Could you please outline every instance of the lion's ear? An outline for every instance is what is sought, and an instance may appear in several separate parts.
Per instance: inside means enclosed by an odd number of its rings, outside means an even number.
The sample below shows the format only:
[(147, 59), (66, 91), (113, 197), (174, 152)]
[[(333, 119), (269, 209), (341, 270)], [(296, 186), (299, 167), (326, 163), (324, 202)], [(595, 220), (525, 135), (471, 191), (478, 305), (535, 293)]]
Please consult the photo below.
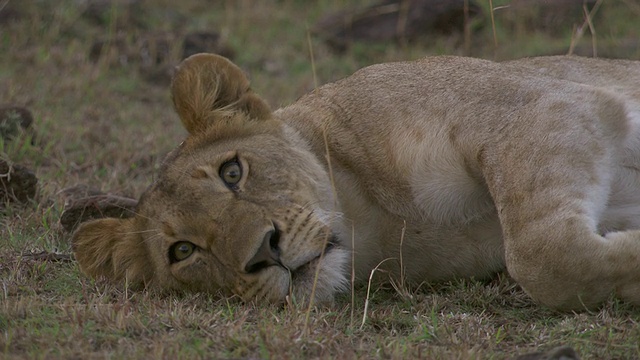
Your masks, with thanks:
[(92, 221), (82, 224), (75, 232), (72, 239), (72, 244), (76, 259), (82, 271), (93, 278), (104, 277), (113, 280), (121, 280), (126, 278), (130, 284), (140, 284), (148, 282), (153, 271), (153, 267), (149, 260), (149, 254), (139, 233), (133, 228), (132, 219), (123, 219), (107, 218)]
[(212, 54), (195, 54), (184, 60), (177, 68), (172, 80), (171, 89), (172, 97), (175, 109), (189, 133), (194, 134), (202, 131), (214, 123), (242, 112), (250, 119), (256, 120), (270, 118), (271, 111), (267, 103), (250, 90), (249, 81), (241, 69), (224, 57)]

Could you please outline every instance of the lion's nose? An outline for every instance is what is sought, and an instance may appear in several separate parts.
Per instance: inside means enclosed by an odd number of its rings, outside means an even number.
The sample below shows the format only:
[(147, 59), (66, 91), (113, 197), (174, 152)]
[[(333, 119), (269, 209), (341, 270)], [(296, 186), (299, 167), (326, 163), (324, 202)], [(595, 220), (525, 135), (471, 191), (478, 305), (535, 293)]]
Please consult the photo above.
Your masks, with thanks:
[(280, 238), (280, 234), (277, 228), (268, 231), (263, 238), (261, 246), (256, 253), (247, 263), (245, 267), (245, 272), (250, 273), (255, 273), (261, 271), (261, 270), (270, 266), (277, 265), (282, 266), (280, 259), (279, 248), (278, 246)]

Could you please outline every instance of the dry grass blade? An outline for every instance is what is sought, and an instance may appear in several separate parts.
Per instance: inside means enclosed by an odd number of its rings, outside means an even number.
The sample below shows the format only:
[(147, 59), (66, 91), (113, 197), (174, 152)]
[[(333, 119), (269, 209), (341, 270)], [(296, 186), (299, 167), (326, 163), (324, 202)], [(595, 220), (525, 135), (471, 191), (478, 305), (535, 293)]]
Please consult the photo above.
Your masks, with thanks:
[(384, 262), (391, 260), (396, 260), (393, 258), (389, 258), (382, 261), (375, 266), (371, 271), (368, 279), (366, 296), (365, 300), (365, 304), (364, 308), (362, 321), (360, 327), (361, 330), (364, 326), (366, 322), (368, 311), (370, 301), (372, 281), (375, 273)]
[(489, 0), (489, 4), (491, 21), (491, 25), (493, 37), (493, 43), (494, 49), (498, 49), (498, 44), (496, 26), (495, 17), (494, 15), (495, 9), (493, 5), (493, 0)]
[(579, 26), (574, 26), (573, 29), (570, 45), (568, 50), (567, 55), (573, 55), (576, 45), (583, 36), (584, 34), (584, 30), (588, 27), (590, 31), (592, 40), (592, 56), (597, 58), (597, 49), (596, 32), (595, 27), (592, 20), (595, 15), (598, 11), (601, 5), (603, 0), (597, 0), (590, 11), (586, 5), (587, 4), (583, 5), (583, 10), (585, 19), (583, 24)]

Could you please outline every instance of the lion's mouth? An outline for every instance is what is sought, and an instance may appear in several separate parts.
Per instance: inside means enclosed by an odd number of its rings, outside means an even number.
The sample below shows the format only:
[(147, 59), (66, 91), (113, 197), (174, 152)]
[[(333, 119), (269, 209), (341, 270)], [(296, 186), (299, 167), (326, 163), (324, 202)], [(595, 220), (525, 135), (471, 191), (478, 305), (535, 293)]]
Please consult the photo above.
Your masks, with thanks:
[(321, 259), (325, 257), (340, 245), (336, 235), (332, 234), (332, 236), (328, 240), (322, 252), (321, 252), (316, 256), (305, 263), (301, 265), (295, 269), (290, 269), (291, 276), (293, 280), (308, 273), (310, 271), (315, 271), (315, 268), (321, 260)]

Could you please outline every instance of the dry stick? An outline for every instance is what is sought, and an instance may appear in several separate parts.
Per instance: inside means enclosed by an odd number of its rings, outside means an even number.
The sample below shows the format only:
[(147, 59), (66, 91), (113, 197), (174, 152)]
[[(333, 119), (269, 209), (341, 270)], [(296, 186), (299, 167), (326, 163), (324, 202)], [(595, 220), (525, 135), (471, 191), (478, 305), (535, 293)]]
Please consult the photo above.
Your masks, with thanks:
[(406, 227), (406, 220), (403, 220), (403, 227), (401, 231), (400, 248), (400, 252), (399, 256), (400, 260), (400, 285), (401, 295), (406, 295), (403, 293), (408, 293), (405, 290), (405, 270), (403, 262), (403, 243), (405, 235)]
[(465, 55), (469, 56), (470, 54), (470, 46), (471, 36), (469, 20), (469, 0), (464, 0), (463, 10), (464, 18), (463, 30), (464, 36), (464, 45)]
[(355, 305), (355, 226), (353, 222), (351, 224), (352, 229), (351, 246), (351, 305), (350, 324), (350, 328), (353, 328), (354, 315)]
[[(304, 326), (301, 335), (307, 332), (308, 325), (311, 311), (313, 307), (313, 302), (315, 297), (315, 293), (317, 285), (317, 281), (319, 276), (320, 264), (324, 258), (326, 246), (329, 240), (330, 235), (328, 232), (325, 238), (323, 249), (318, 260), (318, 265), (315, 270), (314, 280), (305, 317)], [(329, 152), (328, 141), (325, 128), (323, 130), (323, 135), (326, 153), (325, 155), (328, 167), (328, 170), (334, 198), (334, 212), (329, 221), (329, 229), (334, 220), (335, 214), (337, 196)], [(307, 39), (311, 61), (313, 78), (314, 78), (314, 89), (318, 87), (317, 74), (315, 65), (315, 61), (309, 28), (307, 27)]]
[[(313, 305), (319, 272), (320, 264), (323, 258), (324, 254), (324, 247), (317, 265), (315, 273), (313, 284), (311, 292), (309, 299), (309, 304), (305, 315), (305, 319), (303, 329), (300, 336), (306, 334), (311, 310)], [(316, 89), (318, 85), (314, 58), (313, 47), (311, 42), (310, 31), (307, 25), (306, 29), (308, 46), (312, 69), (312, 73), (314, 81), (314, 89)], [(328, 240), (328, 234), (327, 237)]]
[(509, 5), (493, 7), (493, 1), (489, 0), (490, 7), (490, 11), (492, 27), (493, 36), (494, 44), (494, 60), (496, 60), (497, 56), (497, 52), (498, 44), (496, 27), (494, 13), (496, 10), (500, 10), (509, 7)]
[(407, 42), (406, 32), (408, 19), (408, 15), (410, 8), (410, 2), (406, 0), (400, 1), (400, 6), (398, 10), (398, 19), (396, 29), (396, 34), (400, 40), (401, 45), (406, 48)]
[(125, 287), (124, 292), (125, 298), (125, 302), (128, 302), (129, 298), (128, 292), (130, 284), (129, 281), (129, 273), (128, 269), (125, 273)]
[(583, 4), (583, 10), (585, 14), (585, 20), (588, 26), (591, 33), (592, 45), (592, 53), (593, 57), (597, 57), (597, 45), (595, 28), (594, 28), (591, 17), (592, 17), (591, 13), (588, 10), (586, 4)]
[(102, 51), (103, 51), (102, 55), (104, 55), (107, 59), (106, 61), (108, 62), (108, 58), (109, 56), (107, 52), (111, 46), (115, 42), (115, 38), (117, 35), (117, 30), (118, 10), (115, 3), (113, 3), (110, 10), (109, 16), (110, 20), (108, 30), (108, 34), (107, 43), (103, 45)]
[(574, 25), (573, 28), (572, 35), (569, 47), (569, 49), (566, 55), (573, 55), (574, 50), (577, 42), (582, 36), (583, 32), (583, 28), (576, 25)]
[(365, 306), (363, 316), (362, 322), (360, 328), (361, 330), (364, 326), (366, 321), (369, 302), (371, 285), (373, 276), (374, 274), (383, 263), (389, 260), (395, 260), (395, 258), (387, 258), (378, 263), (372, 270), (369, 277), (367, 289), (367, 294), (365, 302)]
[(6, 0), (1, 3), (0, 4), (0, 13), (4, 8), (9, 2), (9, 0)]
[(640, 14), (640, 4), (634, 3), (634, 1), (632, 0), (622, 0), (622, 1), (631, 11), (636, 12), (639, 16)]
[(497, 48), (498, 46), (496, 28), (494, 14), (493, 0), (489, 0), (490, 12), (493, 36), (494, 44), (494, 59), (496, 58), (497, 54)]
[(403, 220), (403, 227), (401, 231), (399, 260), (400, 262), (400, 278), (398, 284), (394, 278), (390, 277), (390, 282), (393, 287), (403, 298), (410, 297), (405, 281), (406, 280), (405, 269), (403, 261), (403, 242), (405, 237), (406, 227), (406, 220)]
[(312, 68), (312, 72), (314, 84), (314, 90), (317, 89), (318, 85), (316, 68), (315, 63), (315, 58), (313, 50), (313, 48), (311, 40), (310, 31), (307, 24), (306, 28), (307, 36), (307, 40), (308, 44), (311, 63)]
[(569, 48), (567, 55), (573, 55), (573, 52), (577, 43), (582, 37), (584, 34), (585, 25), (589, 27), (592, 33), (594, 57), (596, 56), (595, 43), (595, 28), (594, 28), (591, 20), (597, 12), (603, 1), (602, 0), (598, 0), (594, 5), (590, 12), (587, 11), (586, 7), (583, 8), (585, 12), (585, 16), (586, 18), (584, 22), (581, 26), (574, 26), (574, 29)]
[[(324, 139), (326, 155), (325, 155), (328, 167), (329, 176), (333, 194), (334, 202), (334, 212), (329, 221), (329, 227), (330, 229), (333, 221), (334, 221), (337, 197), (334, 178), (332, 170), (331, 162), (329, 153), (328, 140), (326, 132), (326, 129), (323, 128), (323, 139)], [(306, 315), (302, 334), (306, 333), (307, 328), (310, 316), (311, 309), (313, 308), (313, 302), (315, 295), (315, 291), (317, 286), (317, 282), (319, 275), (320, 266), (317, 266), (315, 270), (315, 274), (314, 279), (312, 290)], [(325, 238), (323, 249), (321, 253), (318, 261), (318, 265), (322, 262), (325, 254), (326, 245), (328, 242), (330, 233), (328, 233)]]

